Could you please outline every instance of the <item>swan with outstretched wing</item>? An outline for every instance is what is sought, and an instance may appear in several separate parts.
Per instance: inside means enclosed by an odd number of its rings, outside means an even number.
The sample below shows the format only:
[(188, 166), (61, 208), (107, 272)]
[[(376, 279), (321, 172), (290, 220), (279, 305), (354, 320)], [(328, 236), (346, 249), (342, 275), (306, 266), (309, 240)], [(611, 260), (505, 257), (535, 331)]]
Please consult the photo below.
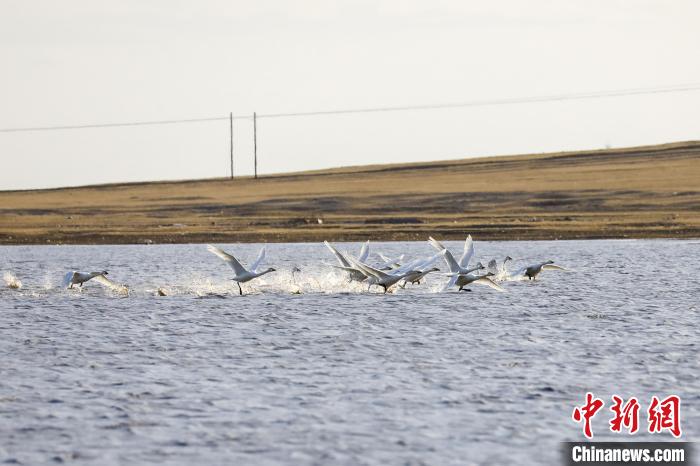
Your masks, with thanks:
[(531, 280), (535, 280), (538, 275), (544, 270), (550, 270), (569, 271), (566, 269), (558, 265), (554, 264), (554, 261), (550, 260), (544, 262), (533, 264), (522, 268), (512, 275), (515, 276), (524, 276)]
[[(344, 271), (348, 273), (348, 276), (351, 281), (356, 281), (360, 282), (365, 281), (368, 277), (363, 271), (356, 267), (351, 264), (347, 257), (341, 253), (333, 246), (328, 242), (328, 241), (324, 241), (325, 245), (337, 259), (340, 265), (330, 265), (333, 267)], [(364, 244), (368, 246), (368, 242)]]
[(256, 270), (265, 258), (265, 247), (261, 250), (256, 260), (251, 267), (251, 270), (248, 270), (232, 255), (215, 246), (209, 245), (207, 247), (208, 251), (216, 255), (229, 265), (234, 270), (234, 276), (231, 280), (235, 281), (238, 286), (240, 295), (243, 295), (241, 284), (249, 281), (276, 270), (271, 267), (261, 271)]
[(406, 277), (416, 272), (415, 270), (401, 271), (403, 272), (396, 271), (389, 273), (384, 272), (360, 262), (352, 257), (347, 257), (353, 265), (367, 275), (368, 279), (368, 291), (372, 285), (376, 285), (382, 287), (385, 293), (394, 285)]
[(89, 281), (93, 281), (116, 292), (123, 294), (128, 294), (129, 290), (126, 285), (115, 283), (107, 278), (108, 273), (107, 271), (93, 272), (85, 272), (73, 271), (67, 273), (64, 277), (62, 285), (66, 288), (72, 289), (75, 284), (82, 288), (83, 284)]
[(459, 287), (457, 291), (472, 291), (465, 287), (473, 283), (485, 285), (490, 287), (496, 290), (501, 292), (505, 292), (506, 290), (496, 283), (490, 278), (493, 274), (489, 272), (489, 273), (480, 276), (471, 274), (458, 275), (456, 280), (455, 285)]
[(476, 266), (470, 268), (468, 265), (474, 254), (474, 246), (470, 234), (465, 241), (464, 251), (458, 263), (450, 251), (440, 242), (431, 237), (428, 239), (429, 244), (442, 253), (449, 270), (450, 279), (443, 288), (443, 292), (456, 284), (457, 278), (460, 274), (466, 275), (470, 273), (484, 268), (480, 262), (476, 264)]

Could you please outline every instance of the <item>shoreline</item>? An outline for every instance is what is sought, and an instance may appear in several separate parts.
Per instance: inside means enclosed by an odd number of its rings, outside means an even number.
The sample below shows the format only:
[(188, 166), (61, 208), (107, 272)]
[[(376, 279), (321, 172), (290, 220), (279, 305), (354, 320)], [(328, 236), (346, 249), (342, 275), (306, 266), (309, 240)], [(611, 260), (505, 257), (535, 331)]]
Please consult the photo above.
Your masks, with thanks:
[(401, 241), (424, 241), (429, 236), (435, 236), (446, 241), (463, 240), (466, 234), (471, 234), (476, 241), (540, 241), (563, 240), (639, 240), (652, 239), (681, 240), (700, 239), (700, 229), (677, 230), (671, 236), (667, 230), (645, 230), (617, 232), (612, 231), (594, 232), (551, 230), (520, 230), (516, 232), (486, 232), (466, 225), (462, 228), (445, 231), (438, 229), (427, 229), (416, 232), (387, 232), (375, 231), (362, 234), (361, 233), (299, 230), (295, 232), (258, 233), (254, 232), (245, 232), (237, 234), (197, 234), (185, 233), (174, 235), (150, 235), (146, 233), (137, 235), (118, 235), (81, 233), (70, 235), (54, 234), (50, 236), (0, 237), (0, 245), (6, 246), (39, 245), (101, 245), (178, 244), (237, 243), (317, 243), (326, 240), (332, 242), (362, 242), (367, 240), (384, 242)]
[[(218, 244), (323, 244), (323, 239), (298, 241), (282, 239), (273, 241), (264, 239), (250, 241), (230, 238), (213, 238), (205, 241), (194, 240), (190, 241), (163, 241), (139, 242), (126, 240), (118, 242), (108, 239), (98, 241), (80, 242), (55, 242), (51, 241), (43, 242), (28, 241), (12, 242), (0, 242), (0, 247), (43, 246), (105, 246), (148, 245), (179, 245), (188, 244), (195, 245)], [(497, 238), (485, 237), (473, 238), (478, 242), (543, 241), (605, 241), (656, 240), (700, 240), (700, 236), (671, 237), (667, 236), (623, 237), (604, 237), (600, 236), (592, 237), (539, 237)], [(360, 243), (369, 240), (376, 242), (417, 242), (426, 240), (427, 236), (423, 238), (385, 238), (381, 237), (373, 238), (333, 238), (325, 240), (333, 243)], [(441, 241), (463, 241), (465, 236), (470, 233), (466, 230), (463, 236), (457, 237), (438, 236)]]

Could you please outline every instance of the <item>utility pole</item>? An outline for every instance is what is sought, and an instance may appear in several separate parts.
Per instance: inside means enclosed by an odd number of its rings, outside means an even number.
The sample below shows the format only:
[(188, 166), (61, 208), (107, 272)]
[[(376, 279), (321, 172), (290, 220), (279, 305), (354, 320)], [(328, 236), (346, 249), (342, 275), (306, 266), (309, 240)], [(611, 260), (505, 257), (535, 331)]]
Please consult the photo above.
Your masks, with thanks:
[(254, 111), (253, 118), (254, 142), (254, 178), (257, 179), (257, 141), (256, 120), (256, 114)]
[(230, 178), (233, 179), (234, 177), (234, 172), (233, 139), (233, 115), (231, 111), (230, 113)]

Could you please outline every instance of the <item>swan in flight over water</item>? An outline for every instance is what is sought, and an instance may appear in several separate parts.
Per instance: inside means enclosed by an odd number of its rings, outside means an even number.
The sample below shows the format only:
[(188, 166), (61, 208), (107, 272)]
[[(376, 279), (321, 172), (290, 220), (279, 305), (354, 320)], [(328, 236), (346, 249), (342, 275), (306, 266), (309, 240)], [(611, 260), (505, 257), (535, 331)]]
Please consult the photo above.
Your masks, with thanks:
[[(326, 240), (324, 243), (328, 249), (332, 252), (337, 259), (340, 265), (333, 265), (331, 266), (346, 271), (348, 274), (350, 281), (356, 281), (361, 282), (367, 279), (368, 275), (358, 268), (354, 266), (348, 259), (349, 255), (347, 257), (342, 254)], [(362, 246), (358, 260), (363, 263), (367, 258), (369, 254), (369, 240)]]
[(63, 286), (72, 290), (74, 284), (82, 288), (84, 283), (92, 280), (108, 288), (121, 293), (128, 293), (129, 291), (127, 285), (118, 284), (112, 281), (107, 278), (108, 273), (107, 271), (95, 272), (81, 272), (75, 271), (65, 274), (63, 282)]
[(495, 259), (493, 259), (488, 263), (487, 267), (487, 271), (494, 274), (494, 280), (504, 280), (508, 278), (509, 274), (508, 275), (507, 263), (513, 260), (510, 256), (506, 256), (502, 263), (499, 265)]
[(412, 273), (404, 277), (403, 282), (403, 286), (400, 285), (403, 289), (407, 283), (415, 284), (420, 284), (423, 278), (430, 273), (440, 271), (440, 269), (436, 267), (431, 267), (439, 258), (443, 256), (443, 252), (440, 252), (427, 259), (419, 259), (398, 268), (397, 271), (412, 270)]
[(428, 239), (429, 244), (442, 253), (445, 261), (450, 271), (450, 275), (451, 277), (448, 283), (444, 286), (443, 291), (455, 285), (459, 276), (462, 275), (467, 275), (475, 271), (483, 269), (485, 267), (479, 261), (475, 267), (470, 268), (469, 263), (474, 255), (474, 245), (470, 234), (465, 240), (464, 251), (458, 263), (452, 254), (443, 244), (431, 237)]
[(258, 271), (258, 267), (260, 266), (266, 255), (264, 246), (261, 250), (258, 257), (248, 270), (233, 256), (227, 253), (221, 249), (211, 245), (207, 246), (208, 251), (216, 255), (226, 262), (234, 271), (235, 275), (231, 280), (235, 281), (238, 286), (240, 295), (243, 295), (242, 289), (240, 284), (244, 283), (271, 272), (277, 270), (271, 267), (265, 270)]
[(417, 284), (421, 284), (421, 280), (427, 275), (432, 272), (440, 271), (440, 269), (436, 267), (431, 267), (433, 268), (429, 268), (415, 271), (411, 274), (407, 275), (404, 279), (404, 288), (406, 283)]
[(64, 277), (63, 285), (68, 288), (72, 289), (74, 285), (79, 285), (81, 288), (84, 283), (91, 280), (97, 277), (105, 277), (108, 273), (107, 271), (95, 272), (82, 272), (74, 271), (66, 274)]
[(494, 275), (491, 271), (486, 274), (481, 276), (470, 274), (461, 274), (456, 277), (455, 285), (459, 287), (457, 291), (472, 291), (468, 289), (463, 288), (469, 284), (474, 283), (486, 285), (498, 291), (505, 292), (505, 289), (493, 281), (490, 277)]
[(294, 266), (291, 271), (291, 281), (292, 281), (290, 290), (291, 294), (302, 294), (301, 288), (296, 282), (296, 278), (295, 274), (302, 271), (301, 270), (301, 269), (295, 266)]
[(469, 263), (474, 255), (475, 251), (471, 235), (468, 235), (465, 241), (463, 254), (460, 258), (459, 262), (456, 262), (453, 255), (449, 251), (442, 243), (436, 240), (432, 237), (429, 237), (429, 244), (439, 251), (447, 250), (446, 260), (450, 260), (458, 264), (458, 266), (464, 270), (468, 268)]
[(390, 258), (381, 253), (377, 253), (380, 259), (384, 262), (376, 267), (382, 270), (390, 270), (398, 268), (402, 266), (401, 262), (403, 261), (405, 256), (404, 254), (394, 259)]
[(547, 261), (527, 266), (519, 270), (515, 275), (520, 276), (524, 275), (530, 280), (535, 280), (536, 276), (544, 270), (557, 270), (566, 271), (568, 270), (560, 266), (554, 264), (554, 261), (550, 260)]
[(388, 289), (406, 277), (416, 273), (420, 273), (420, 271), (414, 270), (397, 270), (392, 273), (388, 273), (369, 266), (351, 257), (347, 257), (355, 267), (363, 272), (368, 277), (368, 291), (373, 284), (383, 288), (386, 295)]

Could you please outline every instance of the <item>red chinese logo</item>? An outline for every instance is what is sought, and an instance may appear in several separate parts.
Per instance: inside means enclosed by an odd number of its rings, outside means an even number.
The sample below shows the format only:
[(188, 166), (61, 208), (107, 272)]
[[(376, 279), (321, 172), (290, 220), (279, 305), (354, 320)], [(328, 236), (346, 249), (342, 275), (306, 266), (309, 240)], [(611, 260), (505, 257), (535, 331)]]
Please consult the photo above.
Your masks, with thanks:
[(624, 426), (628, 430), (629, 434), (633, 434), (637, 432), (639, 427), (638, 412), (639, 414), (639, 405), (638, 400), (634, 397), (630, 398), (623, 406), (623, 399), (614, 394), (612, 398), (614, 405), (610, 408), (616, 416), (610, 421), (610, 429), (614, 432), (621, 432), (621, 428)]
[[(667, 431), (677, 438), (682, 434), (680, 422), (680, 397), (672, 395), (660, 400), (657, 396), (652, 397), (647, 411), (648, 419), (648, 432), (652, 434)], [(612, 399), (613, 403), (610, 409), (615, 416), (608, 422), (611, 432), (622, 432), (624, 427), (630, 435), (636, 433), (639, 429), (639, 418), (640, 404), (636, 397), (631, 397), (625, 402), (623, 398), (613, 394)], [(589, 439), (593, 437), (592, 426), (592, 419), (604, 406), (603, 400), (595, 397), (592, 393), (587, 392), (584, 405), (575, 407), (572, 414), (572, 419), (578, 423), (583, 422), (583, 433)]]
[(672, 395), (661, 401), (654, 395), (648, 410), (648, 419), (649, 425), (648, 429), (650, 433), (662, 432), (664, 430), (668, 430), (673, 436), (677, 438), (681, 436), (680, 419), (680, 397)]
[(604, 403), (601, 399), (595, 398), (592, 393), (588, 392), (586, 395), (586, 404), (580, 407), (576, 406), (572, 414), (573, 421), (580, 422), (583, 420), (584, 424), (584, 429), (583, 427), (584, 435), (588, 438), (592, 438), (591, 420), (599, 410), (603, 407)]

